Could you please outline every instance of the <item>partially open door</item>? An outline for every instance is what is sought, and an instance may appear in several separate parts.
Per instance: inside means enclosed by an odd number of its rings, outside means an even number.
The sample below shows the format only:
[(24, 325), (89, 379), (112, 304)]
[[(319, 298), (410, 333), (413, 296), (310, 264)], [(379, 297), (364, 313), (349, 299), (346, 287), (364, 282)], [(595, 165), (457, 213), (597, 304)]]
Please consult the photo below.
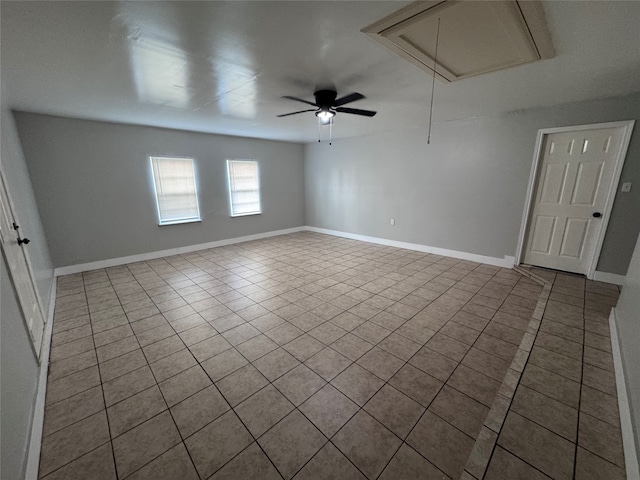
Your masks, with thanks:
[(40, 359), (46, 315), (44, 315), (26, 250), (30, 241), (23, 236), (27, 233), (20, 230), (18, 221), (15, 216), (10, 198), (6, 188), (4, 173), (0, 169), (0, 238), (4, 257), (9, 268), (9, 272), (15, 287), (21, 307), (37, 358)]

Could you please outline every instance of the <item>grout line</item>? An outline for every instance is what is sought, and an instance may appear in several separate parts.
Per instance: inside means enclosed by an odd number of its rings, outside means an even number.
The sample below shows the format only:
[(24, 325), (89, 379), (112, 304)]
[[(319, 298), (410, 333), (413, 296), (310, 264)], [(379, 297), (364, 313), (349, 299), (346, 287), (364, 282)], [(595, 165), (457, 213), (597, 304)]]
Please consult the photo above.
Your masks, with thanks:
[[(544, 472), (534, 465), (528, 462), (528, 461), (517, 454), (508, 450), (502, 446), (495, 444), (494, 450), (498, 447), (502, 449), (509, 454), (517, 458), (525, 464), (542, 475), (541, 479), (545, 477), (554, 480), (550, 477)], [(505, 480), (513, 480), (511, 479), (502, 479)], [(476, 478), (475, 476), (471, 478)], [(463, 478), (459, 480), (464, 480)], [(572, 475), (572, 479), (574, 478)], [(493, 451), (492, 454), (493, 456)], [(598, 480), (600, 479), (595, 479)]]
[[(109, 436), (109, 443), (111, 448), (111, 452), (113, 461), (114, 469), (117, 476), (117, 466), (111, 435), (111, 429), (107, 412), (107, 406), (106, 399), (102, 385), (103, 385), (101, 373), (99, 366), (99, 360), (97, 354), (97, 348), (95, 347), (95, 343), (93, 335), (93, 325), (91, 322), (91, 316), (89, 313), (90, 327), (92, 333), (91, 340), (94, 345), (94, 350), (96, 350), (96, 367), (100, 384), (99, 383), (104, 409), (103, 409), (107, 424), (107, 432)], [(88, 302), (87, 292), (85, 287), (84, 292), (86, 301)]]
[(584, 374), (585, 356), (586, 322), (585, 318), (586, 302), (586, 291), (585, 294), (585, 299), (583, 300), (582, 311), (582, 315), (583, 337), (582, 335), (583, 342), (581, 360), (580, 383), (577, 412), (578, 412), (577, 418), (573, 467), (573, 477), (575, 478), (577, 470), (577, 462), (578, 448), (580, 441), (580, 426), (582, 419), (582, 412), (581, 405), (583, 392)]

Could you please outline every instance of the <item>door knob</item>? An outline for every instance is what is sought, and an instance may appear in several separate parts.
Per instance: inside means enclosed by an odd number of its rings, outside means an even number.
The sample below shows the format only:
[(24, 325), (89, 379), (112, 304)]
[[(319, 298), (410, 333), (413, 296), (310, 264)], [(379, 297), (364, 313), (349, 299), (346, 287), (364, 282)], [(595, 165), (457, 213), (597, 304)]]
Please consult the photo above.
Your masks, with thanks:
[[(30, 243), (30, 240), (27, 238), (21, 238), (19, 234), (18, 235), (17, 242), (19, 246), (23, 246), (21, 245), (24, 244), (26, 245)], [(20, 227), (14, 222), (13, 221), (13, 226), (14, 230), (18, 231)]]
[(599, 212), (594, 212), (592, 216), (596, 218), (599, 218), (603, 215)]

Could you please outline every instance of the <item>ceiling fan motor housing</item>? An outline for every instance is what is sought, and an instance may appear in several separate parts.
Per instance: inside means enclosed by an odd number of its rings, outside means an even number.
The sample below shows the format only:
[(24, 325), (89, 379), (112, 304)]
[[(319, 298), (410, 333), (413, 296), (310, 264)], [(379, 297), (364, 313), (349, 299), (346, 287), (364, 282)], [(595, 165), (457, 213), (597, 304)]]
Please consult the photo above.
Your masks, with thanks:
[(316, 105), (321, 108), (324, 106), (329, 107), (333, 107), (335, 103), (337, 96), (337, 92), (332, 90), (319, 90), (313, 93), (316, 101)]

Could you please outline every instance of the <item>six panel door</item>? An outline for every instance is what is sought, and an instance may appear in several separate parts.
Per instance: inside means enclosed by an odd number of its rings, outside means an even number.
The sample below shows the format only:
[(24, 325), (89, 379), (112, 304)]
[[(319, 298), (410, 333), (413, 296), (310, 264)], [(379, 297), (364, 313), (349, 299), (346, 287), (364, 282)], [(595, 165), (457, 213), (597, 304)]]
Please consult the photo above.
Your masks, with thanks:
[(536, 193), (529, 222), (524, 263), (565, 271), (583, 274), (587, 274), (596, 249), (598, 236), (602, 227), (604, 209), (612, 185), (616, 161), (622, 144), (624, 127), (548, 134), (545, 138), (541, 163), (538, 171)]

